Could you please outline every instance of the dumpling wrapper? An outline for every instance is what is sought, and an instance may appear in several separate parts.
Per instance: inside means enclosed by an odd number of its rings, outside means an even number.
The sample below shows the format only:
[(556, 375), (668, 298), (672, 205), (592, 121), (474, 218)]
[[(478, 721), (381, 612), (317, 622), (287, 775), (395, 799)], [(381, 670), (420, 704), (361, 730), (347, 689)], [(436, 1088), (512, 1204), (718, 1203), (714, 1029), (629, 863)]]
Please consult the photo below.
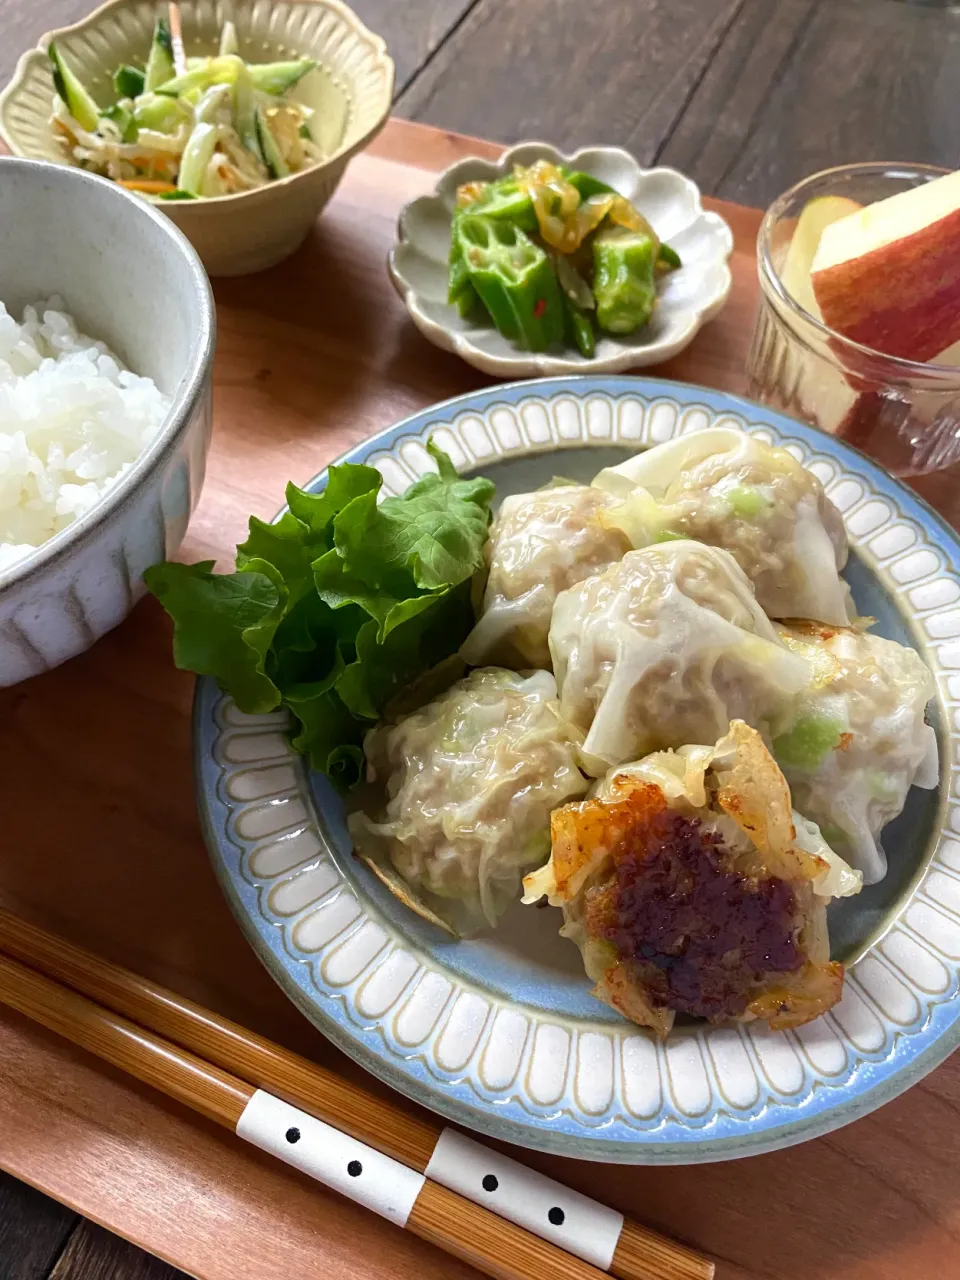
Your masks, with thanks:
[(819, 480), (785, 449), (774, 447), (734, 427), (713, 427), (665, 442), (597, 475), (594, 485), (622, 500), (604, 519), (624, 531), (636, 548), (669, 536), (693, 539), (730, 551), (750, 581), (762, 608), (771, 618), (810, 618), (834, 625), (844, 625), (855, 617), (849, 589), (840, 576), (849, 552), (841, 515), (826, 495)]
[(725, 551), (690, 541), (672, 541), (628, 553), (619, 563), (557, 596), (549, 638), (564, 719), (581, 742), (583, 768), (597, 777), (613, 766), (656, 750), (701, 741), (715, 741), (737, 717), (766, 730), (810, 681), (810, 663), (783, 646), (736, 561)]
[(803, 1025), (839, 1002), (844, 968), (831, 960), (825, 908), (833, 898), (858, 893), (862, 880), (824, 842), (816, 826), (792, 811), (788, 786), (757, 732), (737, 720), (715, 747), (688, 746), (612, 770), (585, 801), (565, 805), (552, 815), (552, 853), (548, 864), (524, 878), (524, 903), (546, 899), (564, 910), (562, 934), (577, 943), (597, 997), (636, 1023), (666, 1037), (678, 1012), (717, 1022), (763, 1020), (776, 1030)]
[(863, 873), (866, 884), (878, 883), (886, 873), (887, 859), (879, 839), (882, 828), (901, 813), (911, 785), (933, 790), (940, 780), (936, 732), (925, 720), (926, 705), (936, 692), (930, 671), (915, 650), (860, 630), (832, 628), (796, 621), (779, 629), (785, 645), (812, 664), (815, 678), (798, 700), (789, 722), (773, 740), (774, 753), (791, 787), (796, 806), (819, 825), (832, 846)]
[(463, 935), (495, 922), (506, 907), (519, 896), (522, 872), (542, 861), (549, 849), (550, 813), (556, 806), (585, 793), (589, 784), (578, 768), (575, 749), (560, 726), (554, 677), (543, 670), (526, 677), (504, 669), (486, 668), (471, 673), (427, 705), (392, 724), (382, 724), (368, 733), (364, 745), (369, 781), (377, 798), (374, 812), (352, 812), (348, 822), (357, 852), (405, 904), (455, 933)]
[(459, 651), (470, 666), (495, 661), (520, 667), (549, 668), (550, 658), (547, 637), (554, 603), (559, 593), (620, 559), (631, 546), (625, 533), (601, 523), (600, 513), (618, 504), (615, 498), (591, 486), (558, 484), (530, 493), (505, 497), (491, 529), (484, 553), (489, 571), (478, 622)]

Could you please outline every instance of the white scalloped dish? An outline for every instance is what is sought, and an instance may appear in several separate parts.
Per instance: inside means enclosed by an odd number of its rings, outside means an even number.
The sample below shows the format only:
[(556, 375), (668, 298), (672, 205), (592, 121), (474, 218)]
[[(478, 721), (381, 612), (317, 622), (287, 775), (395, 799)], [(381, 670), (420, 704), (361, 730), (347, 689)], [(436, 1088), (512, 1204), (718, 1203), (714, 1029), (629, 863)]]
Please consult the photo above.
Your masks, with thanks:
[[(433, 194), (413, 200), (400, 213), (397, 243), (389, 255), (390, 275), (416, 326), (434, 345), (456, 354), (481, 371), (501, 378), (615, 372), (663, 363), (687, 347), (702, 326), (721, 310), (730, 292), (731, 278), (728, 261), (733, 249), (732, 231), (718, 214), (703, 210), (699, 189), (690, 179), (671, 168), (643, 169), (627, 151), (609, 147), (586, 148), (566, 156), (545, 143), (527, 142), (506, 150), (498, 162), (469, 157), (442, 173)], [(647, 218), (660, 238), (679, 253), (683, 266), (660, 280), (657, 308), (649, 325), (622, 337), (599, 333), (595, 356), (588, 359), (572, 348), (536, 354), (520, 350), (488, 323), (463, 317), (447, 301), (447, 273), (451, 220), (458, 186), (471, 181), (489, 181), (512, 172), (514, 165), (529, 165), (541, 159), (586, 172), (604, 181), (625, 197)]]
[(829, 1012), (796, 1029), (771, 1031), (761, 1022), (721, 1025), (678, 1021), (664, 1042), (593, 999), (575, 947), (558, 936), (559, 912), (514, 904), (495, 931), (457, 941), (399, 903), (353, 854), (342, 802), (323, 777), (310, 773), (288, 743), (283, 716), (246, 717), (209, 679), (199, 681), (195, 712), (195, 757), (201, 814), (214, 866), (241, 925), (278, 983), (324, 1034), (390, 1085), (460, 1123), (496, 1138), (576, 1157), (632, 1163), (694, 1163), (770, 1151), (830, 1131), (887, 1102), (939, 1063), (960, 1043), (960, 760), (955, 740), (960, 732), (960, 540), (902, 484), (835, 438), (724, 393), (648, 378), (552, 379), (495, 387), (428, 409), (359, 446), (345, 459), (379, 468), (387, 493), (399, 493), (432, 466), (424, 445), (431, 436), (461, 470), (494, 479), (499, 497), (532, 490), (557, 475), (583, 481), (638, 449), (711, 426), (736, 427), (783, 446), (816, 475), (843, 517), (852, 555), (844, 573), (859, 612), (877, 618), (876, 633), (919, 650), (937, 685), (929, 713), (940, 742), (940, 789), (912, 789), (902, 815), (884, 831), (890, 870), (882, 881), (830, 907), (831, 953), (847, 967), (843, 997)]

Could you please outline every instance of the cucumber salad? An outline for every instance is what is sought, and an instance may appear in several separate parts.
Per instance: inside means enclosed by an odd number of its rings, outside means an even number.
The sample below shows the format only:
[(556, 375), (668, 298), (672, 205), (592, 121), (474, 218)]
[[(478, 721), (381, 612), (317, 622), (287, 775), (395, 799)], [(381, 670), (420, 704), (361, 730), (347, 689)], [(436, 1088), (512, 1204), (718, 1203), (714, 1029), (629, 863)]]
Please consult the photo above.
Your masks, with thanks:
[(158, 18), (145, 65), (120, 65), (113, 74), (114, 100), (107, 105), (98, 101), (54, 42), (48, 47), (56, 91), (51, 122), (74, 163), (146, 196), (162, 200), (178, 200), (227, 195), (259, 187), (319, 162), (324, 156), (311, 135), (312, 108), (289, 98), (289, 91), (317, 65), (311, 59), (253, 64), (239, 56), (236, 30), (230, 20), (223, 24), (217, 56), (184, 58), (178, 7), (170, 5), (170, 21)]
[(468, 183), (459, 188), (451, 229), (447, 300), (465, 317), (487, 315), (499, 332), (521, 349), (539, 352), (560, 345), (575, 346), (585, 358), (594, 356), (597, 330), (617, 336), (631, 333), (649, 323), (656, 305), (658, 277), (681, 266), (678, 254), (661, 241), (648, 221), (625, 197), (594, 176), (541, 161), (496, 181)]

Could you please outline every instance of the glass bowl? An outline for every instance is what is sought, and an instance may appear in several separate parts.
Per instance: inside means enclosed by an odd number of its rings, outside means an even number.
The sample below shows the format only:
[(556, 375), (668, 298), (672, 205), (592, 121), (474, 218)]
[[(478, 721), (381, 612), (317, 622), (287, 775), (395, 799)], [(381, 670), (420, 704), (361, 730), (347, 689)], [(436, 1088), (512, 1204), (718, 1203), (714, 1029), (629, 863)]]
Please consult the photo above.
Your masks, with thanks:
[(801, 305), (784, 284), (782, 273), (800, 213), (811, 199), (839, 195), (866, 205), (943, 176), (947, 171), (933, 166), (876, 162), (843, 166), (820, 172), (791, 188), (770, 206), (761, 224), (757, 246), (760, 304), (747, 361), (748, 392), (752, 398), (807, 421), (861, 449), (898, 476), (912, 478), (942, 471), (960, 460), (960, 343), (945, 351), (931, 363), (919, 363), (889, 356), (842, 337)]

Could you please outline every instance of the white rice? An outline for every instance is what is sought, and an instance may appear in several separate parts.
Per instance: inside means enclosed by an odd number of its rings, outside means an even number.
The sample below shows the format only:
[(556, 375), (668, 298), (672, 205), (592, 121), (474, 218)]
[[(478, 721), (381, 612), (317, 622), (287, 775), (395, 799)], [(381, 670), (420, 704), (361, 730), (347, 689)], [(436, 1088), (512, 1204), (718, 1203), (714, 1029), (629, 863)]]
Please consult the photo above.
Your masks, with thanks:
[(19, 325), (0, 301), (0, 571), (22, 559), (95, 505), (157, 435), (171, 403), (151, 379), (129, 372), (102, 342), (80, 333), (59, 296), (26, 307)]

